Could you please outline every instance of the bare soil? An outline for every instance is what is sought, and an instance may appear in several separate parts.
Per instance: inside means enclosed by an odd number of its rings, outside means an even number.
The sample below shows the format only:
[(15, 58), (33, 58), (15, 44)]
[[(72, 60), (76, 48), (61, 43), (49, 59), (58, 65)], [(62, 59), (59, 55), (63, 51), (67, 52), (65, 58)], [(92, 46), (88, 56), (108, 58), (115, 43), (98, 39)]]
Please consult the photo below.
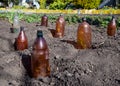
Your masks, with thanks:
[[(15, 39), (18, 35), (18, 33), (11, 33), (10, 30), (11, 24), (6, 20), (0, 19), (0, 86), (120, 86), (120, 27), (118, 27), (117, 33), (115, 37), (108, 37), (106, 33), (106, 28), (103, 28), (91, 25), (92, 31), (92, 47), (89, 49), (83, 49), (85, 50), (80, 49), (76, 49), (76, 45), (75, 47), (76, 42), (77, 28), (79, 24), (75, 24), (69, 25), (71, 24), (66, 24), (65, 32), (65, 36), (64, 37), (60, 39), (58, 38), (54, 38), (52, 34), (55, 29), (55, 23), (49, 23), (49, 27), (37, 26), (36, 27), (36, 23), (27, 23), (23, 21), (20, 22), (21, 25), (25, 27), (25, 31), (28, 38), (29, 44), (29, 49), (27, 49), (23, 51), (15, 51), (13, 46)], [(32, 46), (34, 41), (36, 37), (36, 33), (38, 29), (43, 31), (44, 37), (46, 40), (50, 51), (49, 62), (50, 60), (51, 70), (51, 74), (50, 76), (45, 78), (41, 78), (38, 80), (36, 80), (30, 77), (30, 58)]]

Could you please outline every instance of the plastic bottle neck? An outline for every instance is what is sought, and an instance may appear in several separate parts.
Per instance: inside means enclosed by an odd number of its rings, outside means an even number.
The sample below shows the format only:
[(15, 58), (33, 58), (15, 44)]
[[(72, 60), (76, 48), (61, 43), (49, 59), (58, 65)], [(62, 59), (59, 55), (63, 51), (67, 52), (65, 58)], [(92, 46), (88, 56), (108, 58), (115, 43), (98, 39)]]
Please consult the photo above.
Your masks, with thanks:
[(24, 27), (20, 27), (20, 31), (24, 31)]

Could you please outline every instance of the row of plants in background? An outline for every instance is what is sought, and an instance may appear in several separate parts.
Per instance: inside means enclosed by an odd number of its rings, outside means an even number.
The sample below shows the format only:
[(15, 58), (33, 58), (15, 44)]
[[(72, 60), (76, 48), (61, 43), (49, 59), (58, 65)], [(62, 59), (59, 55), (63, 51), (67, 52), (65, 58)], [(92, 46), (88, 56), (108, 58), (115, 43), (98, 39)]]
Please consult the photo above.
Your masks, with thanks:
[[(37, 0), (35, 1), (39, 2), (40, 6), (40, 9), (47, 9), (45, 8), (50, 9), (96, 9), (100, 6), (101, 2), (105, 1), (103, 0)], [(19, 7), (22, 5), (19, 5), (21, 0), (1, 0), (1, 3), (2, 1), (5, 5), (3, 7), (9, 6), (10, 2), (13, 2), (14, 5), (13, 8), (24, 8), (24, 4), (23, 7)], [(115, 0), (114, 2), (116, 3), (116, 7), (119, 8), (120, 8), (120, 1), (119, 0)], [(30, 2), (31, 4), (32, 0), (26, 0), (28, 5)], [(111, 8), (111, 6), (107, 5), (109, 6), (108, 8), (107, 6), (102, 9), (108, 9), (110, 7)], [(112, 1), (112, 4), (110, 3), (109, 2), (110, 5), (113, 5), (112, 7), (113, 9), (114, 6), (113, 4), (114, 4)], [(31, 7), (27, 6), (30, 8), (31, 8)], [(33, 9), (34, 7), (35, 6), (32, 7)]]
[[(81, 8), (86, 9), (90, 9), (99, 8), (97, 7), (101, 4), (99, 3), (103, 0), (52, 0), (52, 2), (48, 3), (51, 5), (48, 5), (49, 9), (72, 9)], [(45, 3), (46, 0), (40, 0), (40, 3)], [(41, 4), (40, 7), (42, 5), (43, 6), (44, 5), (45, 7), (45, 4)]]
[(99, 8), (97, 7), (101, 4), (99, 3), (103, 0), (72, 0), (75, 2), (73, 2), (75, 5), (84, 9), (92, 9)]
[[(82, 21), (82, 17), (86, 17), (87, 21), (90, 25), (94, 25), (99, 26), (106, 27), (108, 23), (111, 19), (113, 17), (109, 16), (95, 16), (85, 15), (81, 16), (83, 15), (71, 14), (63, 14), (64, 17), (67, 23), (70, 24), (81, 23)], [(12, 12), (8, 13), (2, 13), (0, 14), (0, 18), (7, 18), (11, 24), (12, 23), (13, 23), (14, 16), (17, 14), (20, 20), (26, 21), (26, 22), (30, 23), (37, 22), (41, 22), (41, 17), (45, 14), (31, 14), (17, 13)], [(57, 19), (60, 14), (47, 14), (49, 21), (50, 22), (51, 22), (55, 23)], [(117, 26), (119, 26), (120, 28), (120, 17), (118, 17), (116, 21), (117, 22)]]

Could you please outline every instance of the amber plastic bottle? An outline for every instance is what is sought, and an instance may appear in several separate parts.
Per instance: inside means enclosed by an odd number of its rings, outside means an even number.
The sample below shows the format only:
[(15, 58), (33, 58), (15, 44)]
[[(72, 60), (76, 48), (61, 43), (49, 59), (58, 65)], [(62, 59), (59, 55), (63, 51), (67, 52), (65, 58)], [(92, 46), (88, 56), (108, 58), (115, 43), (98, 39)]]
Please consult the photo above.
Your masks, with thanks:
[(112, 18), (110, 22), (108, 23), (107, 32), (108, 36), (115, 36), (116, 32), (116, 21), (114, 16), (112, 16)]
[(56, 22), (56, 28), (55, 33), (55, 37), (62, 38), (64, 35), (65, 25), (65, 21), (63, 16), (61, 15), (60, 15)]
[(17, 50), (23, 50), (28, 48), (28, 40), (24, 30), (24, 27), (20, 27), (20, 31), (18, 36), (15, 41), (15, 46)]
[(86, 18), (83, 18), (83, 22), (79, 25), (77, 33), (77, 42), (78, 48), (82, 49), (86, 49), (91, 47), (91, 31), (92, 33), (90, 26), (86, 21)]
[(46, 26), (47, 28), (48, 24), (48, 18), (45, 13), (43, 17), (42, 15), (41, 22), (41, 26)]
[(39, 79), (37, 78), (41, 77), (45, 77), (50, 75), (50, 71), (49, 60), (48, 56), (49, 58), (49, 52), (47, 44), (44, 38), (43, 39), (43, 34), (41, 30), (38, 30), (37, 33), (37, 37), (33, 45), (33, 48), (31, 60), (31, 65), (32, 69), (31, 67), (32, 73), (33, 78)]

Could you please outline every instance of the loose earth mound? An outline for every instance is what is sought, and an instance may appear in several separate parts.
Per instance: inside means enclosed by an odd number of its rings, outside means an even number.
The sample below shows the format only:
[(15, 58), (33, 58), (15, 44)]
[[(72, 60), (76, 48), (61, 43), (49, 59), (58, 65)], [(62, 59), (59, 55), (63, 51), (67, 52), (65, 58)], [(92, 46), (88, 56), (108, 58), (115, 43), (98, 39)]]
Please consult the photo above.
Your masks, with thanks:
[[(21, 25), (25, 27), (25, 31), (28, 38), (29, 44), (29, 49), (27, 49), (23, 51), (15, 51), (13, 46), (16, 36), (17, 38), (18, 33), (11, 33), (10, 30), (11, 24), (6, 20), (1, 19), (0, 22), (0, 86), (119, 86), (120, 84), (120, 26), (118, 29), (117, 33), (115, 37), (108, 37), (106, 33), (106, 28), (103, 28), (91, 25), (92, 31), (92, 48), (83, 50), (79, 49), (76, 49), (75, 42), (76, 44), (76, 40), (77, 30), (78, 24), (71, 24), (73, 25), (67, 24), (66, 27), (65, 31), (65, 35), (64, 37), (60, 39), (58, 38), (54, 38), (52, 34), (55, 29), (55, 23), (49, 23), (49, 27), (37, 26), (36, 27), (36, 23), (27, 23), (23, 21), (20, 21)], [(36, 80), (30, 77), (30, 58), (32, 46), (34, 41), (36, 37), (36, 33), (38, 29), (43, 31), (44, 37), (47, 41), (50, 53), (49, 59), (50, 59), (51, 70), (51, 74), (50, 76), (45, 78), (41, 78), (38, 80)]]

